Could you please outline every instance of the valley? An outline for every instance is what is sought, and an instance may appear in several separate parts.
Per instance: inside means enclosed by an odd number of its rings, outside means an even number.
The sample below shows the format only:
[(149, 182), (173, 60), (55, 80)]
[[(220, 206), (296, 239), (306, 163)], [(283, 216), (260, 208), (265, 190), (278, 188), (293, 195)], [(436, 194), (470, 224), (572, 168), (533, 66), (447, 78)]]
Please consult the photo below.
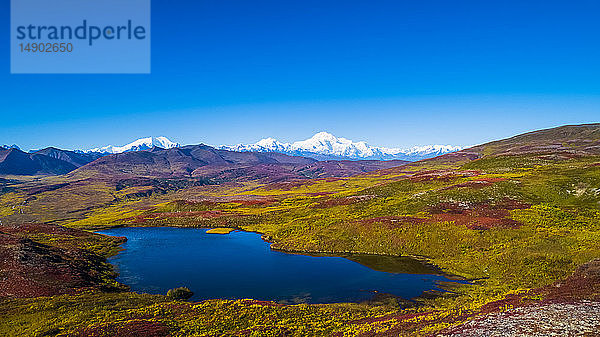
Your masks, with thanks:
[[(67, 172), (57, 171), (53, 174), (17, 175), (8, 170), (0, 181), (0, 201), (2, 272), (0, 333), (6, 335), (128, 336), (142, 333), (149, 336), (217, 335), (418, 336), (469, 333), (473, 320), (495, 320), (495, 325), (509, 324), (518, 314), (529, 315), (529, 308), (566, 304), (582, 309), (600, 299), (600, 123), (536, 131), (415, 162), (393, 161), (324, 161), (275, 153), (236, 152), (198, 145), (106, 155)], [(294, 304), (258, 299), (211, 299), (199, 302), (174, 301), (163, 295), (136, 294), (117, 281), (114, 270), (107, 261), (122, 249), (123, 239), (98, 234), (94, 231), (125, 227), (230, 228), (259, 233), (277, 251), (310, 254), (365, 254), (392, 258), (405, 257), (417, 258), (452, 278), (470, 281), (466, 283), (441, 282), (442, 291), (428, 291), (408, 302), (384, 295), (352, 303)], [(363, 262), (387, 272), (393, 263)]]

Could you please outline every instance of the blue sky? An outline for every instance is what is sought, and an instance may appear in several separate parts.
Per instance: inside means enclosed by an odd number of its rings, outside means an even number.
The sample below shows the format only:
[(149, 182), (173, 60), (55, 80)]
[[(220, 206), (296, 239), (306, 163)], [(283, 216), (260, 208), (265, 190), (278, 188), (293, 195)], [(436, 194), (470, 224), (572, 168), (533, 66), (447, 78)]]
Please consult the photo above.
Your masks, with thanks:
[[(235, 144), (272, 136), (284, 141), (303, 139), (323, 130), (351, 139), (384, 146), (406, 146), (435, 143), (471, 145), (536, 129), (568, 124), (600, 122), (600, 46), (598, 42), (600, 1), (343, 1), (178, 1), (152, 0), (152, 73), (148, 75), (10, 75), (8, 47), (1, 50), (0, 61), (4, 70), (0, 72), (0, 143), (15, 143), (26, 149), (51, 145), (73, 149), (109, 144), (122, 144), (139, 137), (164, 135), (181, 143)], [(9, 1), (3, 1), (0, 7), (6, 33), (0, 35), (0, 45), (9, 46)]]

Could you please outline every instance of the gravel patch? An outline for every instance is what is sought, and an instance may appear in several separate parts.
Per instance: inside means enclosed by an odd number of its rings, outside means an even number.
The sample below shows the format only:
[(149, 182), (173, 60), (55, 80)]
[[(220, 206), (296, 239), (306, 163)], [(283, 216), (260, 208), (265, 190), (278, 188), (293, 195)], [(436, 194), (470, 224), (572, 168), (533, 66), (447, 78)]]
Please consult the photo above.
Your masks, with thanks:
[(461, 325), (444, 331), (436, 336), (470, 337), (531, 336), (539, 337), (556, 336), (600, 336), (600, 302), (581, 301), (576, 303), (570, 303), (540, 304), (517, 308), (498, 313), (491, 314), (472, 320)]

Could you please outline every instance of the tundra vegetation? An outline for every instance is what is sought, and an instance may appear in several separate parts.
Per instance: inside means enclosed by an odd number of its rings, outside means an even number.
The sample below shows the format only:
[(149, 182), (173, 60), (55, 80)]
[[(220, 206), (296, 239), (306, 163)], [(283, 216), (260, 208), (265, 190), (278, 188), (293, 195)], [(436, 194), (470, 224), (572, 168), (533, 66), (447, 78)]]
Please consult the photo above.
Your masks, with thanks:
[(167, 297), (174, 300), (186, 300), (192, 297), (193, 293), (189, 288), (185, 287), (177, 287), (179, 288), (170, 289), (167, 293)]
[[(47, 270), (68, 269), (71, 287), (55, 287), (52, 280), (35, 280), (28, 283), (41, 289), (24, 293), (4, 291), (0, 307), (0, 335), (42, 335), (109, 336), (138, 333), (150, 336), (219, 335), (298, 335), (317, 336), (428, 335), (445, 331), (475, 317), (516, 307), (542, 303), (600, 299), (600, 273), (590, 274), (600, 256), (600, 153), (590, 150), (600, 137), (597, 128), (591, 134), (557, 131), (492, 143), (425, 161), (341, 178), (303, 179), (275, 182), (238, 180), (198, 186), (191, 184), (159, 192), (155, 185), (130, 186), (117, 190), (114, 178), (87, 176), (84, 169), (73, 175), (31, 178), (5, 177), (0, 198), (2, 251), (5, 256), (25, 253), (44, 261)], [(169, 296), (130, 293), (114, 281), (114, 275), (104, 259), (118, 253), (120, 240), (90, 232), (117, 226), (168, 226), (236, 229), (258, 232), (279, 251), (345, 254), (354, 253), (419, 257), (457, 279), (470, 280), (470, 284), (445, 284), (446, 292), (425, 294), (401, 306), (387, 298), (361, 303), (287, 305), (253, 300), (210, 300), (194, 303), (175, 301)], [(17, 258), (3, 262), (3, 271), (9, 270), (0, 288), (18, 280), (24, 267)], [(69, 267), (56, 266), (56, 262), (43, 260), (50, 255), (63, 259)], [(31, 221), (46, 225), (19, 225)]]

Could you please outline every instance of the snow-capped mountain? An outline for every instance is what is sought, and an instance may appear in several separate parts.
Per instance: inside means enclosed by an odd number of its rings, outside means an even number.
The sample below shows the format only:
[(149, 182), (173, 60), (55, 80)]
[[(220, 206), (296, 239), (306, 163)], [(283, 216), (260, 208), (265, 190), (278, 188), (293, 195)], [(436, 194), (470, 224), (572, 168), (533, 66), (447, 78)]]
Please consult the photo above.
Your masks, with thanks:
[(20, 150), (19, 146), (18, 146), (15, 144), (11, 145), (0, 145), (0, 149), (15, 149)]
[(139, 151), (152, 149), (153, 147), (157, 147), (165, 149), (175, 148), (180, 146), (180, 144), (175, 142), (170, 141), (168, 138), (162, 136), (160, 137), (152, 137), (142, 138), (128, 144), (121, 146), (116, 146), (110, 145), (106, 146), (82, 151), (82, 152), (87, 153), (113, 154), (127, 152)]
[[(309, 157), (319, 160), (398, 160), (416, 161), (460, 150), (460, 147), (449, 145), (435, 145), (417, 146), (407, 149), (378, 147), (370, 145), (363, 141), (355, 142), (346, 138), (338, 137), (326, 132), (319, 132), (309, 139), (288, 143), (280, 142), (273, 138), (265, 138), (253, 144), (240, 144), (233, 146), (222, 145), (216, 148), (240, 152), (274, 152), (297, 156)], [(122, 146), (116, 146), (110, 145), (77, 152), (88, 153), (98, 153), (102, 155), (147, 150), (157, 147), (167, 149), (181, 147), (179, 143), (173, 142), (165, 137), (146, 137)]]
[(261, 140), (254, 144), (240, 144), (233, 146), (220, 146), (219, 148), (233, 151), (244, 152), (277, 152), (292, 155), (309, 157), (321, 160), (337, 160), (341, 159), (362, 160), (402, 160), (415, 161), (433, 157), (447, 153), (461, 150), (461, 147), (449, 145), (436, 145), (416, 146), (408, 149), (379, 147), (371, 146), (363, 141), (355, 142), (345, 138), (339, 138), (327, 132), (320, 132), (308, 139), (291, 143), (282, 143), (273, 138), (266, 138)]

